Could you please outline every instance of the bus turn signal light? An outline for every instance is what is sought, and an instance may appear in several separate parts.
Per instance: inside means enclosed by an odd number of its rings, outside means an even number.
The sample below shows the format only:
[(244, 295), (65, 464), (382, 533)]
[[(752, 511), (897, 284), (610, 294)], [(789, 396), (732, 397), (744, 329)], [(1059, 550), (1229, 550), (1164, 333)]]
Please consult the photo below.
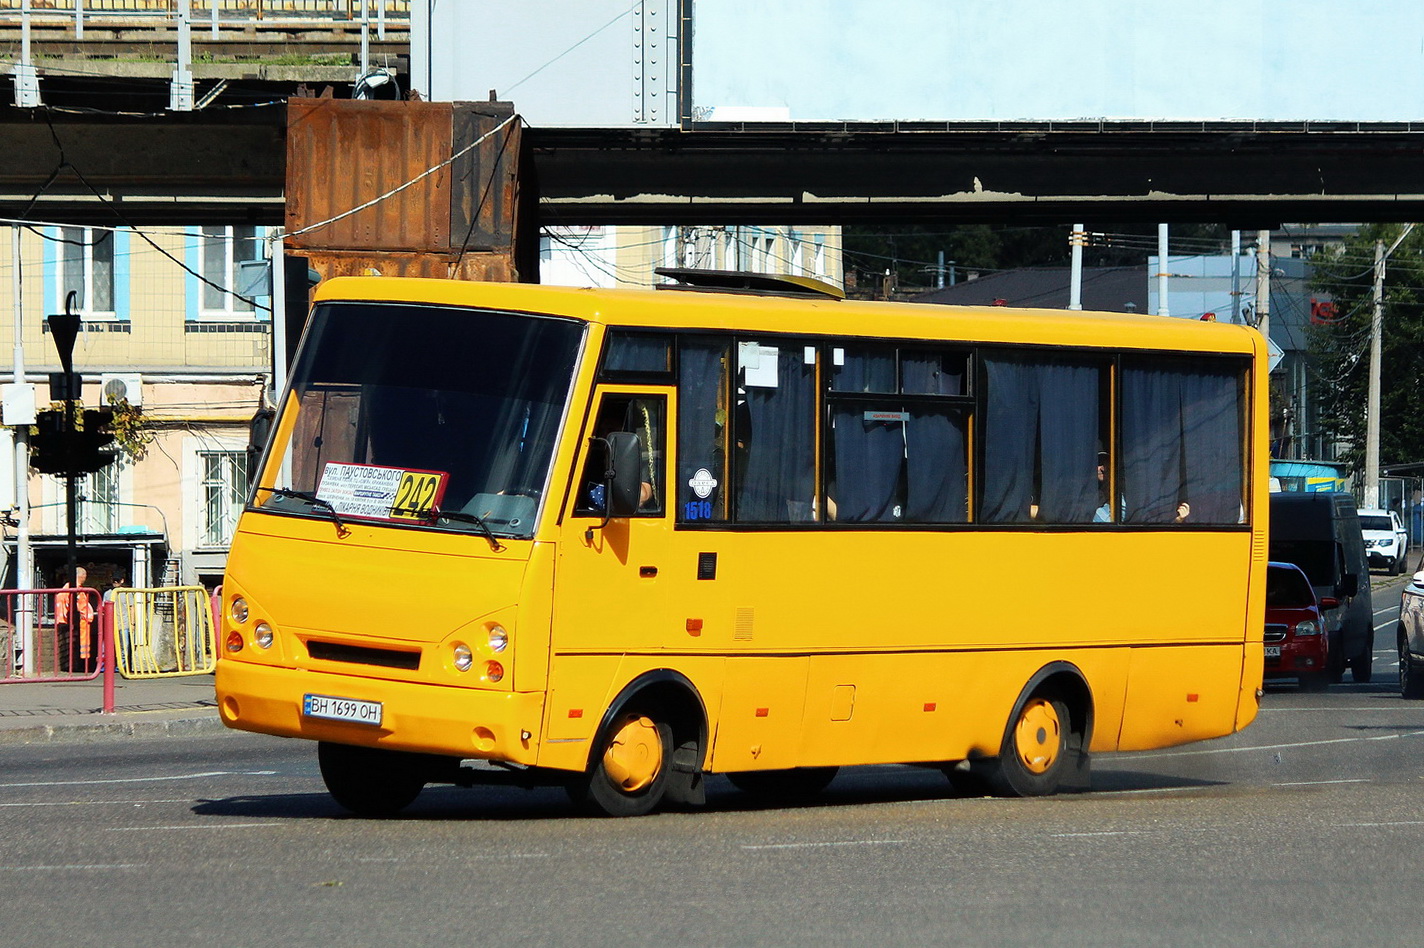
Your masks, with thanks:
[(226, 640), (226, 650), (231, 653), (236, 653), (242, 650), (244, 643), (240, 632), (234, 630), (228, 633)]
[(486, 678), (491, 682), (500, 682), (504, 676), (504, 671), (503, 667), (499, 662), (493, 661), (488, 661), (485, 666)]

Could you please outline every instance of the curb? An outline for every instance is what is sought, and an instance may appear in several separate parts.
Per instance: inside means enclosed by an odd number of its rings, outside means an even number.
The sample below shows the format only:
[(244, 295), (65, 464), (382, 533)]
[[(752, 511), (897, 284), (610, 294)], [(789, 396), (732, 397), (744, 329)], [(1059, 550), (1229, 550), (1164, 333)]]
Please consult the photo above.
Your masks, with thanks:
[(0, 745), (51, 743), (93, 743), (119, 738), (150, 738), (224, 732), (229, 731), (222, 723), (215, 709), (194, 709), (179, 716), (155, 717), (150, 715), (172, 715), (174, 712), (122, 712), (111, 715), (95, 714), (83, 716), (83, 720), (72, 723), (41, 723), (11, 727), (0, 727)]

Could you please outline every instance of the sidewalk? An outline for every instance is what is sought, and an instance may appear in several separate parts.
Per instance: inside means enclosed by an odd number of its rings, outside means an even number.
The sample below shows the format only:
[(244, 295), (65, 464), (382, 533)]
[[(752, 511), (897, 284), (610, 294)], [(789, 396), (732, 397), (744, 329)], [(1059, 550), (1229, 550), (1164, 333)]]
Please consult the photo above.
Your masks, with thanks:
[(217, 712), (212, 674), (196, 676), (129, 681), (119, 677), (115, 680), (115, 714), (103, 714), (103, 676), (85, 682), (39, 683), (24, 682), (0, 684), (0, 745), (21, 743), (94, 741), (122, 737), (145, 737), (210, 730), (216, 732), (224, 730)]

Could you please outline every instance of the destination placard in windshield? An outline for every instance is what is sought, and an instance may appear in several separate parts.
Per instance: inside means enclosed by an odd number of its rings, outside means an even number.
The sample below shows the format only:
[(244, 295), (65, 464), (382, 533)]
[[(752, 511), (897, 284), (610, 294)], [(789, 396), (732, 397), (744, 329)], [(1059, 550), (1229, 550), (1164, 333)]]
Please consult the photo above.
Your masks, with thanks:
[(325, 466), (316, 492), (317, 497), (343, 517), (410, 522), (428, 522), (432, 520), (444, 493), (448, 475), (444, 472), (404, 469), (372, 465), (328, 462)]

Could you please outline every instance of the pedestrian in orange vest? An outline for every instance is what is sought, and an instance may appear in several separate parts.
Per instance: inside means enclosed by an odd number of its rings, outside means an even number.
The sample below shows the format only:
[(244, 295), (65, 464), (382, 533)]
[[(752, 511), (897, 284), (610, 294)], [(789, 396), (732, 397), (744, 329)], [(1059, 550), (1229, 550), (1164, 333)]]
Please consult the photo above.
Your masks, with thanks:
[[(59, 647), (58, 652), (60, 669), (65, 672), (86, 674), (94, 671), (97, 664), (97, 639), (94, 621), (96, 614), (90, 593), (57, 593), (54, 614)], [(84, 587), (87, 581), (87, 571), (81, 567), (76, 569), (75, 581), (73, 587), (68, 583), (63, 586), (65, 590)], [(77, 620), (72, 622), (71, 612)]]

